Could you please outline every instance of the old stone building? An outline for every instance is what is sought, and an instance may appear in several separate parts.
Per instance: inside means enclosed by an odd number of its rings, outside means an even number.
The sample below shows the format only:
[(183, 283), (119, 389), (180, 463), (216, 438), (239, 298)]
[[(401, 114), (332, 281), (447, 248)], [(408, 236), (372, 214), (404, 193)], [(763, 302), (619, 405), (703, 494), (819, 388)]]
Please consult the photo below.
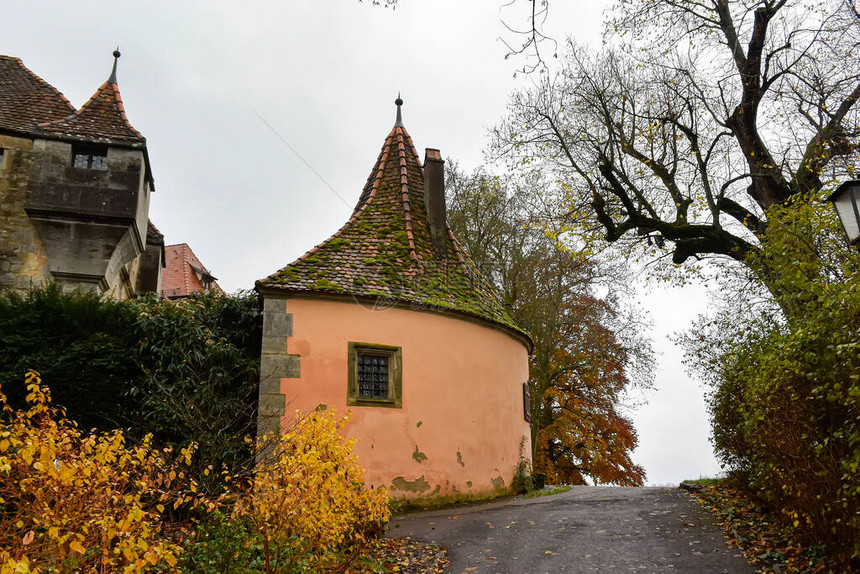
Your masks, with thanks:
[(346, 434), (357, 439), (355, 452), (367, 470), (367, 483), (391, 487), (393, 497), (452, 496), (491, 493), (508, 487), (520, 458), (532, 452), (524, 405), (531, 339), (515, 324), (446, 223), (442, 158), (438, 150), (427, 149), (423, 165), (402, 122), (398, 97), (397, 117), (349, 221), (333, 236), (281, 270), (256, 283), (264, 303), (264, 332), (261, 368), (259, 433), (288, 428), (297, 412), (334, 408), (340, 413), (353, 412)]
[(0, 55), (0, 288), (25, 289), (46, 280), (55, 280), (66, 286), (90, 289), (119, 301), (143, 292), (159, 292), (164, 238), (148, 220), (149, 204), (154, 185), (145, 138), (132, 127), (126, 115), (116, 78), (117, 61), (120, 55), (116, 50), (110, 77), (80, 109), (76, 109), (58, 90), (26, 68), (19, 58)]

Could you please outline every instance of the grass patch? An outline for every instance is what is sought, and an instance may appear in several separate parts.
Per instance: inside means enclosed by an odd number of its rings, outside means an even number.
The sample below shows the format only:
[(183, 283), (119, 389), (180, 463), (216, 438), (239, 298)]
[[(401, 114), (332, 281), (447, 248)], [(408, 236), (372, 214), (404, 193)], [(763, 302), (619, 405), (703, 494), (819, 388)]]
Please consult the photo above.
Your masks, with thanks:
[(682, 481), (679, 486), (683, 489), (690, 491), (698, 491), (706, 487), (714, 486), (719, 484), (725, 479), (717, 478), (701, 478), (697, 479), (690, 479)]
[(553, 495), (569, 491), (571, 487), (567, 485), (559, 485), (557, 486), (551, 486), (543, 489), (530, 491), (523, 495), (524, 498), (532, 498)]
[(470, 506), (513, 499), (516, 496), (508, 492), (502, 495), (492, 494), (468, 496), (440, 496), (432, 498), (417, 500), (392, 500), (389, 504), (392, 515), (400, 515), (415, 512), (437, 510)]

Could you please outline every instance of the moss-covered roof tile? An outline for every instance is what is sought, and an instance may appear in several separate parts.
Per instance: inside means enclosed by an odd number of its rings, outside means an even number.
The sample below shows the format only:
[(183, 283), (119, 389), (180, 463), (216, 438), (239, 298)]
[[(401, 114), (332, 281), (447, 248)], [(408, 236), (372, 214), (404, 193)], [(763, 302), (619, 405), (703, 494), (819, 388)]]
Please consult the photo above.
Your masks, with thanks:
[(425, 209), (423, 169), (411, 138), (399, 121), (388, 135), (352, 215), (345, 225), (331, 237), (279, 271), (257, 282), (257, 289), (309, 294), (353, 296), (364, 299), (385, 298), (421, 309), (451, 311), (490, 321), (522, 334), (522, 330), (513, 321), (488, 283), (448, 228), (447, 253), (442, 254), (432, 246), (428, 217)]

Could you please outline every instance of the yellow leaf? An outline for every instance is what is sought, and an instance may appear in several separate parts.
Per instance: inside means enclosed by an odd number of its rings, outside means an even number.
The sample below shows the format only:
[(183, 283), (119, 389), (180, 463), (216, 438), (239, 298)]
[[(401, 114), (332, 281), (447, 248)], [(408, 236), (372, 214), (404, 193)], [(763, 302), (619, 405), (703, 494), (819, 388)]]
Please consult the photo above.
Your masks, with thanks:
[(70, 550), (71, 550), (80, 554), (84, 554), (85, 553), (85, 549), (80, 543), (80, 542), (75, 539), (74, 539), (70, 542), (69, 546)]

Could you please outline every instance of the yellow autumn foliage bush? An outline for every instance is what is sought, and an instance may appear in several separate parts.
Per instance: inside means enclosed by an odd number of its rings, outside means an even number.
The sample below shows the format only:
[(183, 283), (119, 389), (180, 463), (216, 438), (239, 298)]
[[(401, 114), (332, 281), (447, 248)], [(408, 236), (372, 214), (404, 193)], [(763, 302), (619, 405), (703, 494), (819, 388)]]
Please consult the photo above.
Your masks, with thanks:
[(236, 516), (248, 522), (255, 531), (263, 547), (263, 572), (301, 570), (322, 571), (333, 566), (346, 564), (364, 550), (372, 537), (381, 532), (390, 517), (388, 492), (384, 487), (366, 489), (363, 480), (364, 471), (353, 453), (354, 439), (344, 441), (340, 434), (350, 415), (340, 418), (331, 411), (297, 415), (295, 424), (276, 439), (269, 437), (257, 447), (267, 455), (258, 465), (251, 492), (240, 500), (236, 509)]
[[(127, 446), (121, 431), (84, 435), (60, 408), (52, 406), (49, 390), (41, 386), (38, 373), (31, 371), (26, 376), (28, 411), (16, 411), (9, 406), (4, 395), (0, 395), (0, 573), (56, 572), (110, 572), (177, 571), (176, 564), (181, 546), (163, 535), (161, 515), (167, 505), (176, 506), (189, 500), (194, 494), (180, 490), (180, 483), (194, 491), (195, 486), (173, 462), (171, 449), (155, 450), (149, 436), (136, 446)], [(188, 464), (193, 451), (192, 447), (181, 451), (181, 458)]]
[(343, 568), (353, 562), (382, 530), (389, 517), (388, 494), (384, 488), (364, 489), (363, 469), (352, 452), (354, 440), (344, 441), (339, 433), (349, 418), (316, 412), (299, 418), (289, 430), (260, 444), (268, 455), (258, 464), (246, 490), (216, 499), (202, 497), (187, 472), (195, 446), (184, 449), (175, 458), (171, 449), (155, 449), (149, 436), (136, 445), (126, 445), (122, 431), (85, 434), (56, 406), (34, 370), (26, 374), (27, 410), (14, 410), (0, 391), (0, 574), (47, 572), (128, 573), (146, 572), (213, 571), (208, 565), (224, 543), (197, 535), (183, 540), (190, 528), (165, 533), (165, 514), (178, 507), (230, 511), (224, 500), (236, 500), (231, 513), (240, 556), (218, 556), (222, 563), (232, 563), (241, 572), (301, 572)]

